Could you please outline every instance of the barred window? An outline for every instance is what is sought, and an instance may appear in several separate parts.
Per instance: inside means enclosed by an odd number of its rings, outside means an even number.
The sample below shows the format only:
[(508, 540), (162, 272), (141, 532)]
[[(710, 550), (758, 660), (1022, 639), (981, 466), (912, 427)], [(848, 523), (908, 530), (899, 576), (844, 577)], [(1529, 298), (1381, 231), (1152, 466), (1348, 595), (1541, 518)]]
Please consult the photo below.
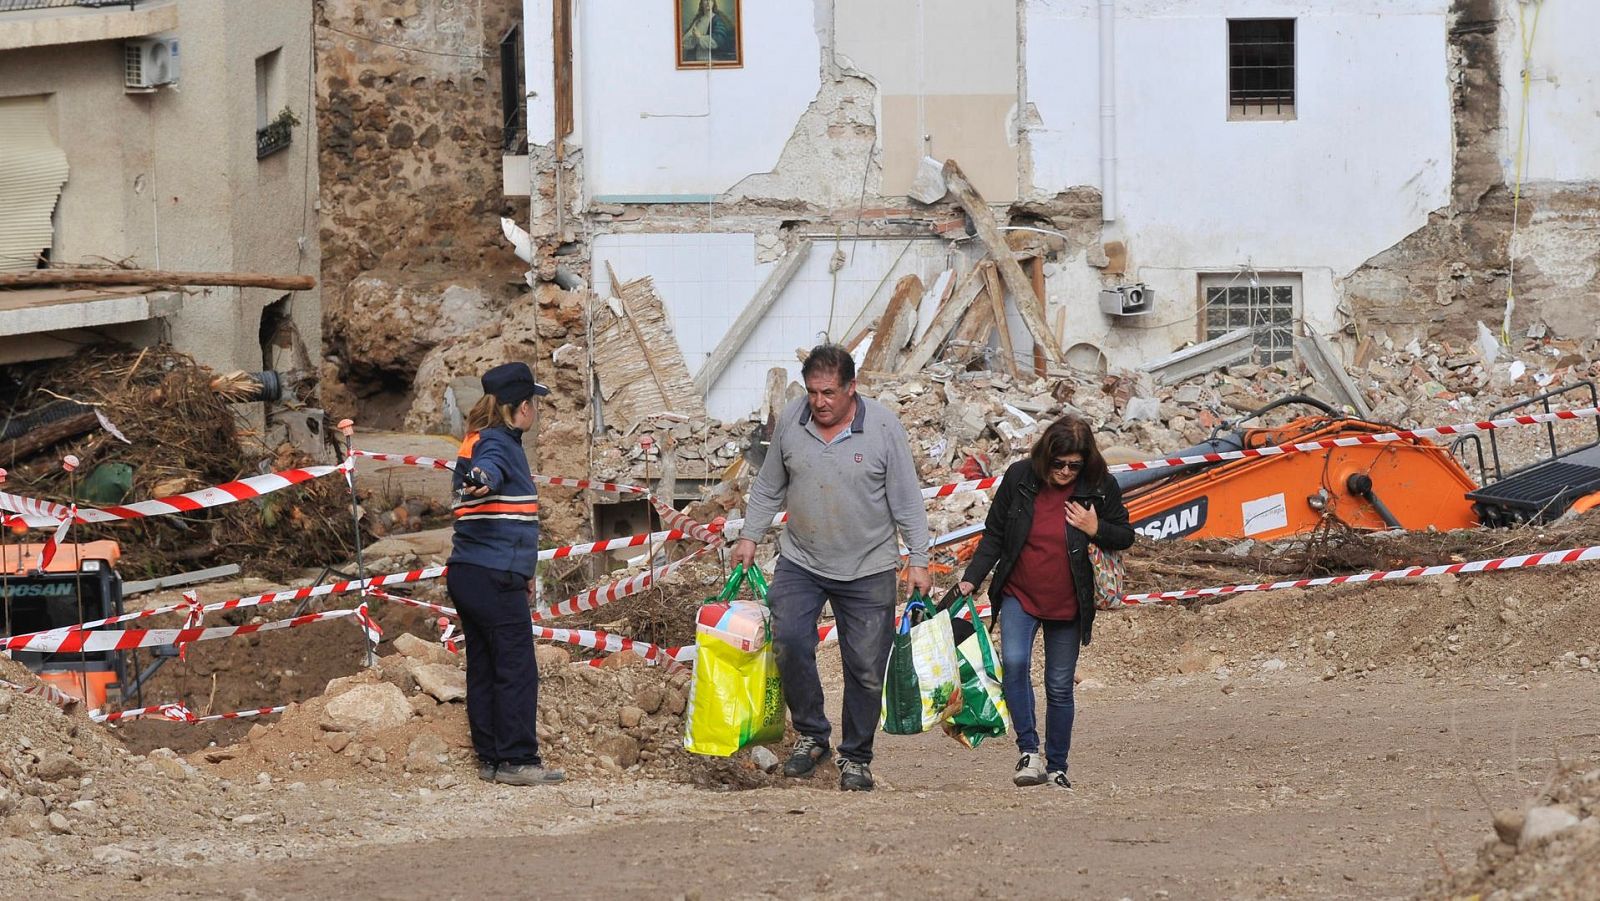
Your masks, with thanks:
[(1232, 19), (1228, 21), (1229, 45), (1229, 119), (1295, 119), (1295, 19)]
[(1283, 277), (1260, 277), (1250, 280), (1230, 275), (1206, 277), (1202, 283), (1204, 338), (1208, 340), (1220, 337), (1240, 328), (1251, 329), (1256, 350), (1254, 359), (1258, 364), (1292, 359), (1297, 287), (1298, 279)]

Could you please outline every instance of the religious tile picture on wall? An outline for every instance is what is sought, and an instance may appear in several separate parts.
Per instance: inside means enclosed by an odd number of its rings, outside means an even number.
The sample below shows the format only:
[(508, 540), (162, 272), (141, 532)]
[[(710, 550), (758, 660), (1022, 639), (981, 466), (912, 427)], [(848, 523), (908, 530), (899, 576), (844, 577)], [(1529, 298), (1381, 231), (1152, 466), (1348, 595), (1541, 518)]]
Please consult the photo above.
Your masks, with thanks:
[(681, 69), (708, 68), (737, 68), (743, 65), (741, 19), (742, 0), (673, 0), (676, 6), (677, 67)]

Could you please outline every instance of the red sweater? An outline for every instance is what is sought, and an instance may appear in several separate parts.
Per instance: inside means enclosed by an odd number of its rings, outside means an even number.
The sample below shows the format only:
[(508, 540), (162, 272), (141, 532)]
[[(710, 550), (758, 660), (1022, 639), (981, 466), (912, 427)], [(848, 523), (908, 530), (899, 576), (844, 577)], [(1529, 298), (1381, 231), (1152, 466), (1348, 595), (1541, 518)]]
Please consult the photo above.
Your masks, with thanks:
[(1005, 588), (1005, 593), (1015, 596), (1027, 613), (1040, 620), (1069, 621), (1076, 619), (1078, 612), (1076, 592), (1071, 573), (1067, 544), (1067, 527), (1064, 504), (1072, 497), (1072, 485), (1059, 489), (1046, 482), (1041, 488), (1035, 502), (1031, 529)]

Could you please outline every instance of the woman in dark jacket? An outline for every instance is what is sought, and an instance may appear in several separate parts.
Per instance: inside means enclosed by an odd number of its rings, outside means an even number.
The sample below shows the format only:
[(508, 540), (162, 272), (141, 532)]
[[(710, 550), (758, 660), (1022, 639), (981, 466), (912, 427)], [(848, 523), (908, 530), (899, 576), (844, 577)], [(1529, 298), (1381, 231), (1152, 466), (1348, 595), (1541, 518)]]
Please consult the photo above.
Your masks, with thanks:
[(470, 736), (480, 762), (479, 775), (483, 780), (515, 785), (542, 785), (563, 781), (563, 773), (543, 767), (536, 732), (538, 677), (528, 597), (539, 550), (538, 498), (521, 437), (536, 422), (536, 396), (548, 394), (525, 363), (507, 363), (490, 369), (482, 378), (484, 395), (467, 415), (467, 434), (459, 450), (453, 480), (455, 492), (453, 545), (446, 578), (449, 594), (458, 611), (467, 643), (467, 708)]
[[(989, 595), (1000, 627), (1004, 694), (1016, 731), (1020, 757), (1012, 780), (1018, 787), (1050, 783), (1071, 789), (1066, 769), (1075, 710), (1074, 681), (1080, 647), (1090, 644), (1095, 609), (1094, 574), (1088, 551), (1091, 542), (1106, 551), (1121, 551), (1133, 545), (1134, 537), (1117, 483), (1110, 477), (1089, 425), (1070, 415), (1052, 423), (1035, 443), (1028, 458), (1008, 467), (988, 514), (982, 539), (957, 590), (968, 595), (993, 571)], [(1041, 762), (1031, 667), (1034, 638), (1043, 629), (1047, 710), (1045, 751)]]

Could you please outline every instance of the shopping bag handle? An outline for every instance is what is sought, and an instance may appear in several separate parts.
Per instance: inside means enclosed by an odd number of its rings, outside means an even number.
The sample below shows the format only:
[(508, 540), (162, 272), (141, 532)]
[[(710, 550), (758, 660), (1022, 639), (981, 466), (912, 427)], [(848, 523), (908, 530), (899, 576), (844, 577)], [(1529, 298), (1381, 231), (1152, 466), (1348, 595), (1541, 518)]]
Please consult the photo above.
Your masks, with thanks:
[(909, 634), (911, 627), (928, 618), (929, 610), (929, 599), (918, 590), (913, 592), (905, 607), (899, 622), (898, 633), (902, 635)]
[(737, 564), (733, 568), (721, 593), (715, 598), (715, 602), (730, 602), (737, 598), (741, 587), (748, 581), (753, 594), (759, 602), (766, 603), (768, 584), (759, 567), (754, 565), (747, 567), (743, 564)]

